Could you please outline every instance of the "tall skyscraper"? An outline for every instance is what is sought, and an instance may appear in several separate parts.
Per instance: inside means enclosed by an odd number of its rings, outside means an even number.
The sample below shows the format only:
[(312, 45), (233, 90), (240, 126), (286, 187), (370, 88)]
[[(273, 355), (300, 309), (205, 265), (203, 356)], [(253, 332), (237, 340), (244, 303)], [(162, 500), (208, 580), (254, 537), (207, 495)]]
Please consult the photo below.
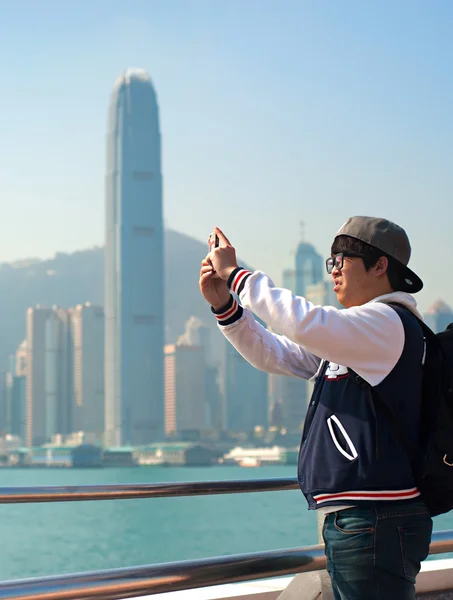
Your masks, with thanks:
[(163, 348), (164, 344), (163, 224), (162, 204), (161, 148), (157, 98), (150, 78), (144, 70), (129, 69), (116, 81), (111, 98), (107, 140), (105, 283), (105, 441), (106, 445), (143, 444), (162, 439), (164, 434)]
[(101, 441), (104, 433), (104, 312), (102, 308), (88, 303), (74, 307), (72, 314), (72, 323), (74, 347), (74, 431), (82, 431)]
[(285, 270), (283, 274), (283, 287), (291, 290), (296, 295), (305, 297), (307, 286), (317, 284), (323, 280), (324, 264), (323, 258), (319, 255), (311, 244), (301, 241), (297, 248), (294, 259), (294, 263), (290, 268)]
[(27, 354), (25, 363), (26, 379), (26, 440), (28, 446), (44, 444), (56, 433), (67, 434), (72, 431), (72, 387), (72, 345), (70, 327), (70, 316), (68, 311), (57, 307), (52, 308), (34, 307), (27, 310), (27, 331), (26, 348)]

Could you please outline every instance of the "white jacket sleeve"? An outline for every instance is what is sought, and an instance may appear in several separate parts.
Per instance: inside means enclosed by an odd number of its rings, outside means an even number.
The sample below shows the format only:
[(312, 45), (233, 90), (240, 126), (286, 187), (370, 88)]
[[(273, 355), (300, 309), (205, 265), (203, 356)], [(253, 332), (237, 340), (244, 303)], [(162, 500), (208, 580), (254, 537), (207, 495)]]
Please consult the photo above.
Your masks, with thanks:
[(320, 359), (286, 337), (269, 331), (255, 320), (251, 312), (242, 308), (232, 296), (229, 303), (221, 312), (212, 311), (216, 314), (220, 329), (227, 339), (248, 362), (259, 370), (274, 374), (292, 376), (305, 379), (309, 379), (316, 374), (320, 363)]
[(398, 314), (389, 306), (382, 302), (370, 302), (361, 306), (340, 310), (334, 307), (315, 306), (303, 298), (295, 296), (288, 290), (276, 288), (271, 280), (263, 273), (258, 271), (251, 273), (243, 269), (237, 269), (232, 275), (228, 283), (231, 290), (239, 295), (242, 305), (250, 310), (267, 324), (312, 354), (337, 364), (349, 367), (355, 371), (373, 386), (379, 384), (392, 370), (400, 358), (404, 345), (404, 327)]

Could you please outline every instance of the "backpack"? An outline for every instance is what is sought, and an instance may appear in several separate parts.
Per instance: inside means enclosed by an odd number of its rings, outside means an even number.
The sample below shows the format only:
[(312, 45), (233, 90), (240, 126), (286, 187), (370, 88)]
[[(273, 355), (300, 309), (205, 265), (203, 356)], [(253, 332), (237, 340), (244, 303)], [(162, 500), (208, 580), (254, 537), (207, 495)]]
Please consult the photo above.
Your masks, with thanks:
[(446, 330), (438, 334), (434, 334), (426, 325), (422, 324), (427, 346), (423, 383), (421, 420), (422, 447), (423, 453), (420, 468), (416, 474), (417, 484), (432, 516), (445, 513), (453, 509), (453, 324), (449, 325)]
[[(420, 454), (417, 460), (413, 458), (400, 423), (390, 408), (381, 400), (377, 391), (370, 387), (372, 397), (375, 405), (384, 414), (411, 459), (417, 485), (432, 517), (453, 510), (453, 323), (449, 325), (445, 331), (435, 334), (426, 324), (411, 313), (416, 318), (422, 329), (426, 345), (422, 389), (420, 438), (421, 442)], [(397, 310), (411, 311), (400, 304), (391, 304)]]

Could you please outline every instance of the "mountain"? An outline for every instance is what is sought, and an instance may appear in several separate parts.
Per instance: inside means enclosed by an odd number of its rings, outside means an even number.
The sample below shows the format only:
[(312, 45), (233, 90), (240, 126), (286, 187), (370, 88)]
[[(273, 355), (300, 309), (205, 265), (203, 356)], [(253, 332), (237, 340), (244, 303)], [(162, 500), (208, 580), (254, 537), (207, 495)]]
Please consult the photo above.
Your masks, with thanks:
[[(7, 369), (9, 355), (15, 353), (18, 344), (25, 338), (26, 328), (26, 309), (35, 305), (69, 307), (89, 301), (94, 304), (103, 305), (104, 271), (104, 255), (103, 248), (97, 247), (72, 253), (57, 253), (54, 258), (47, 260), (30, 259), (10, 264), (4, 263), (0, 265), (0, 371)], [(164, 238), (165, 256), (165, 301), (166, 341), (172, 343), (184, 332), (185, 321), (192, 315), (198, 317), (212, 328), (211, 345), (213, 358), (218, 361), (222, 356), (223, 336), (217, 330), (216, 324), (209, 307), (199, 293), (198, 282), (200, 263), (207, 251), (207, 245), (187, 236), (172, 230), (166, 230)]]

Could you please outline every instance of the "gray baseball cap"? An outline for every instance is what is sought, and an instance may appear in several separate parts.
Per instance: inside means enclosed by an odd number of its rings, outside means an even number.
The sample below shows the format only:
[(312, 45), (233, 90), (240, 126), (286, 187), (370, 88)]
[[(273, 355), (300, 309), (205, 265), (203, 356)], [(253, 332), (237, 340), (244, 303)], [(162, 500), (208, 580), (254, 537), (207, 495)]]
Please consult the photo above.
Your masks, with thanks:
[(412, 270), (407, 267), (411, 254), (411, 248), (408, 237), (404, 229), (387, 219), (362, 216), (356, 216), (348, 219), (343, 225), (337, 233), (335, 237), (345, 235), (359, 240), (370, 245), (379, 250), (389, 257), (393, 258), (401, 268), (401, 280), (398, 291), (403, 291), (414, 293), (420, 291), (423, 287), (423, 282)]

